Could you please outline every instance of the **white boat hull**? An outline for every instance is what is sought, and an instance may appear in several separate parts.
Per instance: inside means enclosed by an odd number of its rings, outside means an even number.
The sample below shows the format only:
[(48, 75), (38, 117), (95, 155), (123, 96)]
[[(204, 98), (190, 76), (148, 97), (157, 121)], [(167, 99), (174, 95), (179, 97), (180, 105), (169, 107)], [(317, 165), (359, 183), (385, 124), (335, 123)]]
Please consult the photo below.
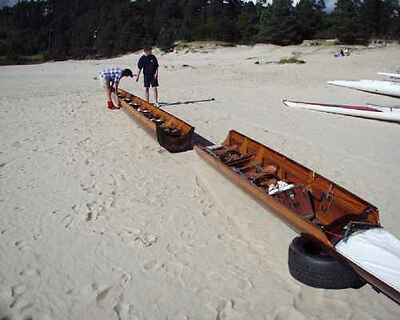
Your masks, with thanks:
[(379, 72), (378, 75), (379, 75), (390, 78), (397, 80), (400, 80), (400, 74), (392, 73), (387, 73)]
[(302, 102), (286, 100), (283, 100), (283, 103), (287, 106), (293, 108), (298, 108), (312, 110), (322, 112), (351, 116), (371, 119), (384, 121), (395, 122), (400, 123), (400, 110), (396, 110), (394, 111), (389, 108), (381, 107), (360, 106), (344, 105), (339, 105), (321, 104), (306, 102)]
[(400, 83), (393, 82), (389, 81), (367, 80), (351, 81), (340, 80), (338, 81), (329, 81), (328, 84), (343, 87), (359, 90), (367, 92), (395, 97), (400, 97)]
[(385, 283), (400, 292), (400, 240), (382, 228), (375, 228), (364, 231), (355, 233), (346, 239), (340, 241), (335, 247), (337, 251), (355, 264), (373, 275)]

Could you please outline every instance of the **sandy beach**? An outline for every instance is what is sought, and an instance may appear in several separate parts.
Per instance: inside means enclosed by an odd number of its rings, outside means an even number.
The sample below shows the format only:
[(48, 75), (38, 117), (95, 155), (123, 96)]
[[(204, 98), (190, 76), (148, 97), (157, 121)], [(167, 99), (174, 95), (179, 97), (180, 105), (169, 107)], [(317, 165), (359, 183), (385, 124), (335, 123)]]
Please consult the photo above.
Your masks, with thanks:
[[(99, 71), (108, 66), (134, 67), (141, 53), (137, 53), (109, 60), (99, 60), (54, 62), (37, 65), (0, 67), (0, 319), (16, 320), (91, 319), (146, 320), (163, 319), (183, 320), (200, 319), (230, 320), (249, 319), (294, 320), (301, 319), (400, 319), (400, 307), (368, 286), (358, 290), (329, 291), (306, 287), (290, 277), (287, 265), (287, 249), (295, 234), (289, 228), (201, 160), (193, 151), (180, 154), (169, 154), (124, 112), (106, 110), (104, 94), (96, 78)], [(400, 128), (397, 124), (287, 108), (282, 105), (282, 98), (333, 103), (400, 105), (400, 100), (326, 85), (327, 80), (380, 79), (375, 73), (396, 71), (399, 67), (400, 45), (391, 45), (386, 48), (355, 50), (350, 57), (334, 58), (335, 47), (322, 47), (257, 45), (207, 49), (158, 55), (160, 66), (160, 101), (170, 104), (163, 108), (192, 124), (200, 135), (214, 142), (221, 143), (230, 129), (236, 129), (313, 169), (377, 206), (385, 228), (400, 239), (400, 204), (397, 199), (400, 182)], [(121, 81), (121, 87), (143, 97), (142, 84), (129, 79)], [(281, 65), (268, 63), (294, 54), (307, 63)], [(216, 101), (185, 104), (184, 102), (211, 98)]]

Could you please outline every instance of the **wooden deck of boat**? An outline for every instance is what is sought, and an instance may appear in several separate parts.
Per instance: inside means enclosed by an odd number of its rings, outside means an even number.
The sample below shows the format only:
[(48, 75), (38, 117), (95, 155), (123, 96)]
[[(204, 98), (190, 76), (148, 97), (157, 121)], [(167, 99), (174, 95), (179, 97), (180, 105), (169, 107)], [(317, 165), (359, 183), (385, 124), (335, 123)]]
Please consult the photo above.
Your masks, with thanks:
[[(195, 149), (199, 155), (266, 207), (270, 208), (293, 229), (301, 234), (307, 234), (316, 239), (328, 247), (330, 247), (343, 236), (343, 228), (352, 221), (360, 221), (374, 225), (379, 225), (379, 216), (378, 209), (374, 206), (331, 181), (275, 151), (237, 132), (232, 129), (218, 152), (218, 148), (209, 149), (195, 145)], [(276, 180), (282, 180), (297, 186), (302, 186), (306, 193), (303, 198), (309, 193), (313, 204), (313, 213), (291, 210), (275, 197), (269, 196), (268, 191), (269, 184), (276, 183)], [(237, 157), (221, 160), (220, 155), (224, 152), (237, 152)], [(276, 166), (277, 172), (275, 176), (266, 174), (267, 166)], [(300, 203), (306, 203), (309, 199), (301, 199)], [(298, 197), (302, 196), (300, 191)]]
[(124, 90), (119, 89), (118, 94), (120, 99), (121, 107), (154, 138), (158, 140), (158, 142), (170, 152), (181, 152), (193, 149), (194, 133), (195, 128), (186, 122), (171, 114), (166, 111), (156, 107), (152, 104)]

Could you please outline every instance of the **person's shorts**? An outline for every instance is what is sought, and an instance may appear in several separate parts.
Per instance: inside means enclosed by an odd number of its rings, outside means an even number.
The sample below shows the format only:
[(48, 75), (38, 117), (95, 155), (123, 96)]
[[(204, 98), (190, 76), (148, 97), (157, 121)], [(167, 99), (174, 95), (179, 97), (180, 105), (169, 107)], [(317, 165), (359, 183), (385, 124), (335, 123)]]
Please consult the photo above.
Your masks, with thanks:
[(150, 74), (151, 75), (144, 74), (144, 86), (145, 88), (154, 87), (158, 87), (159, 85), (158, 80), (155, 76)]
[(110, 81), (109, 81), (106, 79), (100, 76), (100, 78), (99, 76), (100, 86), (104, 89), (110, 89)]

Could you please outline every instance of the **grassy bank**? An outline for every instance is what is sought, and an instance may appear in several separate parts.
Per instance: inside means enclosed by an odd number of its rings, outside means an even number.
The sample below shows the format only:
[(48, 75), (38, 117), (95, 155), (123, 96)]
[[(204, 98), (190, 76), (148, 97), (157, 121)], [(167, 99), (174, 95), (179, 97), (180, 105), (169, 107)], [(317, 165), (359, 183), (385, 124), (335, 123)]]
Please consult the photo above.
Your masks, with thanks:
[(37, 55), (25, 56), (20, 56), (12, 57), (4, 56), (0, 56), (0, 65), (19, 65), (34, 64), (43, 63), (47, 61), (48, 61), (46, 54), (35, 54)]

